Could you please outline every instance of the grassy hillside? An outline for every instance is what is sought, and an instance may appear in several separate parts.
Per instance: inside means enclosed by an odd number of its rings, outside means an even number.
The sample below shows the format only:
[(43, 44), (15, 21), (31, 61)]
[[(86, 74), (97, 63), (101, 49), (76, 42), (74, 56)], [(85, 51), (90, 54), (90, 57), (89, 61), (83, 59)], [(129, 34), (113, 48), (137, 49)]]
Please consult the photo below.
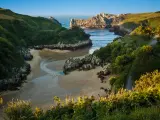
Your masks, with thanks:
[(133, 81), (137, 79), (143, 74), (146, 72), (150, 72), (156, 69), (160, 69), (160, 67), (158, 63), (160, 62), (160, 58), (158, 56), (159, 52), (158, 51), (159, 47), (160, 49), (159, 44), (158, 44), (154, 46), (151, 46), (150, 43), (152, 41), (149, 37), (145, 36), (135, 35), (128, 35), (126, 36), (121, 38), (115, 39), (115, 41), (109, 44), (105, 47), (101, 48), (101, 49), (94, 52), (95, 55), (97, 56), (106, 63), (111, 63), (111, 67), (107, 70), (114, 74), (118, 75), (112, 84), (113, 89), (117, 89), (125, 87), (128, 77), (131, 76)]
[[(67, 30), (67, 29), (62, 27), (60, 23), (58, 23), (58, 21), (54, 19), (50, 19), (39, 17), (33, 17), (25, 15), (17, 14), (9, 10), (4, 9), (0, 9), (0, 22), (1, 28), (9, 32), (15, 36), (20, 40), (24, 40), (26, 44), (26, 45), (30, 46), (31, 45), (50, 44), (55, 44), (59, 42), (66, 43), (75, 43), (78, 41), (88, 39), (88, 37), (81, 29)], [(44, 34), (45, 38), (43, 41), (39, 41), (38, 39), (40, 39)]]
[(127, 82), (131, 77), (132, 81), (133, 81), (137, 79), (143, 74), (147, 72), (151, 72), (156, 69), (160, 69), (159, 63), (160, 61), (159, 51), (160, 47), (160, 43), (158, 42), (160, 38), (160, 13), (156, 12), (154, 13), (148, 13), (132, 14), (128, 14), (124, 15), (124, 19), (121, 24), (124, 28), (130, 29), (132, 31), (130, 35), (126, 35), (123, 37), (116, 38), (113, 42), (102, 48), (101, 48), (93, 53), (106, 63), (111, 63), (111, 67), (107, 70), (110, 71), (113, 75), (116, 74), (116, 78), (115, 76), (114, 79), (111, 79), (112, 83), (112, 89), (116, 90), (120, 88), (123, 88), (127, 86)]
[(155, 28), (160, 25), (160, 13), (154, 12), (150, 12), (152, 13), (146, 13), (132, 14), (128, 14), (124, 16), (124, 20), (119, 24), (121, 24), (125, 27), (131, 29), (135, 28), (141, 24), (147, 21), (148, 21), (150, 26), (153, 28)]

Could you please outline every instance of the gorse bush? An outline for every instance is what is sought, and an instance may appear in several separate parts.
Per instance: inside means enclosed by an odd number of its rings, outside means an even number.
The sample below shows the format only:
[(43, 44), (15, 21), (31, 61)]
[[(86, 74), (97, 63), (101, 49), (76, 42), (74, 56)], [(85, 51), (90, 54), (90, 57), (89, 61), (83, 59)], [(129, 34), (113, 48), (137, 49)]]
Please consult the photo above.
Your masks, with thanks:
[(3, 102), (3, 100), (0, 96), (0, 106)]
[(160, 87), (160, 72), (159, 74), (158, 70), (155, 71), (150, 73), (146, 73), (146, 74), (141, 76), (139, 80), (135, 82), (135, 86), (134, 90), (139, 91), (145, 91), (149, 89), (155, 88), (159, 89)]
[[(160, 72), (156, 71), (152, 72), (142, 76), (141, 77), (141, 78), (135, 82), (135, 87), (132, 91), (128, 91), (124, 89), (119, 90), (116, 94), (112, 93), (107, 97), (102, 97), (96, 98), (92, 96), (90, 97), (86, 96), (82, 97), (80, 97), (77, 99), (70, 98), (66, 98), (66, 100), (61, 102), (59, 98), (54, 96), (54, 100), (56, 104), (55, 106), (45, 112), (41, 109), (36, 107), (35, 111), (33, 111), (31, 109), (30, 103), (21, 101), (12, 102), (8, 104), (8, 106), (5, 111), (6, 115), (12, 120), (16, 120), (24, 118), (28, 118), (28, 120), (32, 119), (39, 120), (70, 120), (68, 119), (77, 120), (116, 120), (127, 119), (131, 118), (131, 120), (138, 120), (135, 118), (141, 119), (139, 120), (144, 120), (148, 119), (149, 120), (153, 119), (158, 120), (159, 117), (160, 119), (159, 112), (160, 110), (158, 106), (160, 102), (160, 92), (159, 88), (160, 82), (158, 81), (160, 74)], [(142, 87), (140, 86), (144, 86), (144, 90)], [(147, 86), (152, 85), (149, 87)]]
[(152, 37), (155, 33), (154, 34), (154, 29), (153, 29), (149, 26), (140, 26), (138, 27), (130, 34), (135, 35), (133, 34), (137, 35), (141, 35), (148, 36)]
[(155, 33), (156, 31), (156, 34), (160, 36), (160, 26), (157, 27)]
[(26, 101), (16, 100), (17, 101), (12, 101), (8, 103), (8, 107), (6, 108), (4, 112), (6, 113), (7, 117), (11, 120), (29, 120), (27, 119), (32, 120), (34, 119), (34, 115), (32, 110), (30, 102)]

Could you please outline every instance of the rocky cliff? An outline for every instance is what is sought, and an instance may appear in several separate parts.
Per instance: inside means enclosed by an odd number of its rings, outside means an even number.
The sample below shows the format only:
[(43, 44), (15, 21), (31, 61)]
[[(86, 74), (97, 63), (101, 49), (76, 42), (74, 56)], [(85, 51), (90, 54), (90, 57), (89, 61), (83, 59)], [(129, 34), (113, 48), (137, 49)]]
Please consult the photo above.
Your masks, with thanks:
[(98, 14), (98, 15), (88, 19), (71, 19), (70, 23), (70, 27), (72, 28), (76, 26), (78, 26), (84, 28), (110, 28), (111, 26), (119, 24), (124, 18), (125, 14), (117, 15), (110, 14), (100, 13), (102, 14)]

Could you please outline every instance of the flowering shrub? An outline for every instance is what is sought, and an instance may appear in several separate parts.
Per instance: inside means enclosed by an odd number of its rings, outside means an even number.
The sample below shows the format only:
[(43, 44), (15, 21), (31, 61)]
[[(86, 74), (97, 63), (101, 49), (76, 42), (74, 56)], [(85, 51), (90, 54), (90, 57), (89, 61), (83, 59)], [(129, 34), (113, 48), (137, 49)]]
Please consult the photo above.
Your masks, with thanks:
[(135, 35), (141, 35), (148, 36), (152, 37), (154, 34), (154, 29), (149, 26), (140, 26), (138, 27), (130, 34)]
[(136, 83), (135, 86), (134, 90), (139, 91), (144, 91), (149, 90), (154, 88), (155, 89), (159, 89), (160, 87), (160, 72), (157, 71), (159, 70), (155, 70), (155, 71), (150, 73), (146, 73), (146, 74), (141, 76), (139, 80), (134, 83)]
[(7, 107), (4, 112), (5, 112), (5, 113), (10, 120), (33, 120), (35, 118), (33, 112), (31, 108), (31, 103), (27, 101), (17, 100), (14, 101), (13, 99), (11, 102), (9, 102)]
[(155, 33), (160, 37), (160, 27), (159, 25), (156, 29)]
[(3, 100), (0, 96), (0, 106), (3, 102)]

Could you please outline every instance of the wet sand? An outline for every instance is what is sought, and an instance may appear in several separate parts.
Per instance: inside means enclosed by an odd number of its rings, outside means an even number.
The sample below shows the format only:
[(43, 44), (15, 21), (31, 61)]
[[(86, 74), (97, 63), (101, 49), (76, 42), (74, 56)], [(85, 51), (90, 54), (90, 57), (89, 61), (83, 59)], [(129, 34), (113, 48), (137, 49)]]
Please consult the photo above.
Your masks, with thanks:
[(82, 50), (80, 49), (75, 51), (61, 50), (52, 50), (44, 49), (41, 51), (39, 53), (42, 58), (49, 58), (55, 61), (60, 60), (64, 60), (69, 58), (70, 57), (76, 57), (83, 56), (89, 53), (89, 49), (91, 48), (87, 48), (83, 49)]
[(84, 96), (82, 95), (92, 96), (92, 95), (96, 97), (100, 96), (98, 95), (102, 96), (106, 95), (104, 91), (99, 89), (102, 87), (105, 88), (110, 88), (109, 82), (106, 77), (105, 81), (106, 79), (106, 83), (101, 83), (99, 79), (96, 74), (98, 74), (96, 73), (102, 70), (102, 68), (101, 67), (97, 67), (97, 68), (92, 70), (86, 71), (74, 71), (70, 73), (69, 74), (64, 76), (60, 76), (59, 83), (60, 86), (65, 89), (68, 90), (76, 88), (79, 88), (80, 90), (79, 94), (77, 95)]

